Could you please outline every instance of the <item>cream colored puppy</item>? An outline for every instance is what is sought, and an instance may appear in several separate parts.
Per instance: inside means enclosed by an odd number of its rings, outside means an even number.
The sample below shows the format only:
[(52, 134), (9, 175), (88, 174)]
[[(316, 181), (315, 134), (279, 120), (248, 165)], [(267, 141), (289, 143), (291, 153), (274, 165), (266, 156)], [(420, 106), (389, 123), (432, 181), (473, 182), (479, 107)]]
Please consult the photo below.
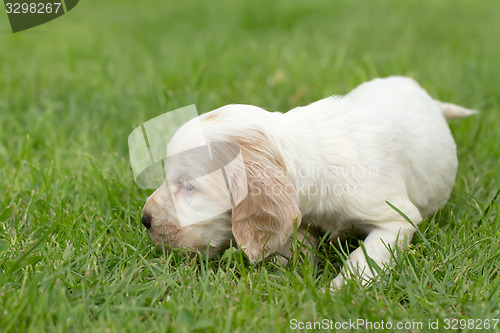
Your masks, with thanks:
[[(232, 240), (245, 252), (251, 262), (256, 262), (273, 253), (289, 254), (296, 222), (302, 238), (308, 225), (331, 234), (332, 240), (352, 231), (364, 235), (364, 250), (360, 247), (351, 253), (342, 271), (332, 282), (332, 287), (340, 287), (345, 277), (358, 276), (366, 283), (375, 275), (375, 270), (369, 265), (365, 255), (380, 267), (389, 265), (394, 247), (404, 248), (415, 232), (415, 227), (388, 204), (395, 206), (417, 226), (423, 218), (433, 214), (447, 202), (454, 183), (457, 167), (456, 147), (445, 119), (468, 116), (475, 111), (434, 100), (413, 80), (405, 77), (389, 77), (363, 83), (345, 96), (327, 98), (304, 107), (298, 107), (286, 113), (268, 112), (258, 107), (246, 105), (228, 105), (202, 115), (182, 126), (169, 142), (167, 151), (176, 156), (165, 162), (166, 182), (148, 199), (143, 211), (142, 223), (150, 230), (151, 239), (155, 244), (206, 252), (212, 256), (227, 248)], [(199, 158), (195, 147), (208, 147), (209, 157)], [(237, 155), (242, 164), (225, 168)], [(204, 177), (223, 169), (222, 177)], [(198, 134), (199, 123), (203, 129), (203, 135)]]

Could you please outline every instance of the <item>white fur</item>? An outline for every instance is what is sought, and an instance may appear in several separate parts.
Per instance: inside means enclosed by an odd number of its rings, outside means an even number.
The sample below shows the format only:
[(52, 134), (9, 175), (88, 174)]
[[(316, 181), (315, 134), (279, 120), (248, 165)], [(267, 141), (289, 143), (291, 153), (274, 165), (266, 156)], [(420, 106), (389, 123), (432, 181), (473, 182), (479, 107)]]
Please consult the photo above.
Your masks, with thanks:
[[(298, 107), (284, 114), (268, 112), (258, 107), (246, 105), (229, 105), (200, 116), (197, 120), (202, 122), (206, 141), (230, 141), (236, 136), (251, 137), (255, 131), (263, 133), (286, 166), (286, 175), (293, 186), (295, 201), (300, 211), (302, 227), (309, 224), (331, 233), (333, 238), (342, 236), (344, 232), (354, 231), (366, 234), (364, 246), (367, 255), (381, 267), (389, 265), (394, 246), (404, 247), (412, 238), (415, 228), (385, 202), (389, 202), (400, 210), (417, 226), (424, 217), (432, 215), (448, 201), (454, 182), (457, 166), (456, 147), (445, 118), (466, 116), (472, 112), (456, 105), (435, 101), (412, 79), (401, 77), (391, 77), (384, 79), (376, 79), (359, 86), (344, 97), (329, 97), (304, 107)], [(170, 240), (175, 247), (184, 246), (194, 250), (207, 247), (208, 243), (220, 251), (233, 239), (230, 211), (215, 218), (183, 228), (177, 227), (182, 234), (167, 240), (159, 235), (165, 223), (176, 224), (175, 217), (171, 212), (174, 206), (184, 214), (200, 214), (218, 210), (217, 202), (224, 197), (224, 184), (215, 180), (195, 180), (196, 185), (210, 190), (183, 191), (182, 187), (174, 190), (173, 198), (168, 198), (165, 185), (149, 198), (144, 210), (145, 214), (153, 215), (151, 233), (154, 242), (161, 243)], [(341, 273), (332, 281), (332, 287), (340, 287), (344, 278), (354, 273), (367, 282), (374, 274), (366, 260), (362, 248), (352, 252)], [(184, 125), (174, 136), (168, 146), (170, 151), (181, 151), (203, 144), (193, 131), (193, 121)], [(166, 165), (167, 183), (176, 185), (176, 179), (190, 173), (188, 163), (181, 165)], [(289, 247), (289, 242), (282, 242), (278, 246)], [(286, 248), (276, 252), (287, 252)]]

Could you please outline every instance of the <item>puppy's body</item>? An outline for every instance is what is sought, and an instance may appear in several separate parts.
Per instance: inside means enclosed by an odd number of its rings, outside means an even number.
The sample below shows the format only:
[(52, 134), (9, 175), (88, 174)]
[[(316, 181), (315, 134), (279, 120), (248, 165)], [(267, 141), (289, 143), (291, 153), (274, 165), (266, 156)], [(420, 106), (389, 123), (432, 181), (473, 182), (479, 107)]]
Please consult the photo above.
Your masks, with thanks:
[[(380, 267), (389, 264), (393, 246), (403, 247), (411, 238), (416, 229), (386, 203), (389, 202), (400, 210), (416, 225), (425, 217), (434, 213), (447, 202), (454, 182), (457, 167), (456, 148), (445, 118), (465, 116), (473, 112), (454, 105), (435, 101), (413, 80), (399, 76), (364, 83), (343, 97), (326, 98), (307, 106), (294, 109), (285, 114), (268, 112), (256, 107), (244, 105), (229, 105), (200, 116), (206, 142), (222, 141), (235, 143), (239, 146), (244, 159), (248, 193), (226, 213), (203, 222), (181, 228), (174, 215), (168, 212), (185, 205), (187, 210), (211, 209), (207, 203), (221, 197), (218, 191), (183, 191), (179, 187), (169, 191), (163, 186), (149, 198), (142, 214), (150, 218), (152, 239), (156, 242), (196, 250), (210, 246), (218, 250), (223, 249), (233, 237), (253, 262), (275, 252), (289, 254), (295, 219), (300, 223), (301, 236), (308, 223), (336, 237), (341, 236), (344, 232), (357, 231), (368, 235), (363, 244), (367, 255)], [(344, 277), (354, 272), (367, 281), (374, 275), (366, 260), (363, 250), (359, 248), (352, 252), (341, 274), (332, 282), (332, 286), (340, 286)], [(192, 134), (194, 123), (190, 121), (177, 131), (167, 149), (177, 152), (202, 144), (201, 139)], [(167, 184), (175, 184), (181, 175), (190, 171), (166, 163)], [(233, 179), (228, 179), (228, 185), (234, 195), (242, 187)]]
[[(295, 109), (284, 115), (284, 124), (281, 128), (285, 133), (287, 128), (302, 129), (297, 132), (279, 135), (287, 141), (283, 144), (284, 156), (290, 168), (291, 176), (297, 186), (297, 198), (302, 215), (325, 215), (339, 221), (338, 228), (351, 229), (351, 222), (354, 227), (392, 220), (394, 212), (384, 201), (388, 201), (400, 208), (417, 222), (421, 215), (428, 216), (445, 204), (448, 199), (454, 182), (457, 163), (455, 144), (441, 110), (431, 98), (412, 81), (405, 78), (380, 79), (363, 84), (344, 97), (324, 99), (304, 108)], [(321, 191), (315, 196), (314, 186), (331, 182), (330, 191)], [(324, 229), (332, 229), (332, 219), (320, 219)], [(310, 171), (327, 171), (329, 174)]]

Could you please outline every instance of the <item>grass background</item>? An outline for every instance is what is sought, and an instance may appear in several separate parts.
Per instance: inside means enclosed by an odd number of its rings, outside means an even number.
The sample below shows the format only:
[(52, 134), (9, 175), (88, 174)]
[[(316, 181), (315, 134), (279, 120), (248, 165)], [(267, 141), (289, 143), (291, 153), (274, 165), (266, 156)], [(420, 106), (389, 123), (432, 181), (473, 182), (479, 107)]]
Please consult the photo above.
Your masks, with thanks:
[[(155, 331), (178, 332), (197, 330), (219, 332), (289, 331), (289, 319), (303, 321), (365, 319), (375, 322), (415, 321), (427, 324), (438, 319), (443, 332), (446, 319), (500, 319), (500, 235), (499, 230), (500, 150), (497, 132), (500, 124), (498, 79), (500, 72), (500, 2), (495, 0), (469, 1), (454, 0), (294, 1), (162, 1), (149, 2), (121, 1), (82, 1), (71, 13), (38, 28), (15, 34), (10, 33), (6, 14), (0, 13), (0, 332), (80, 331), (89, 332)], [(127, 135), (139, 124), (166, 111), (194, 103), (202, 113), (229, 103), (249, 103), (271, 110), (286, 110), (334, 94), (345, 93), (367, 79), (397, 74), (414, 76), (434, 97), (481, 110), (481, 115), (451, 122), (461, 164), (450, 203), (434, 217), (425, 221), (406, 255), (389, 275), (366, 289), (352, 284), (334, 296), (317, 293), (338, 271), (341, 259), (325, 246), (318, 262), (308, 265), (295, 260), (289, 267), (280, 268), (269, 262), (251, 267), (238, 250), (230, 249), (220, 258), (212, 261), (155, 253), (139, 215), (148, 193), (135, 187), (128, 159)]]

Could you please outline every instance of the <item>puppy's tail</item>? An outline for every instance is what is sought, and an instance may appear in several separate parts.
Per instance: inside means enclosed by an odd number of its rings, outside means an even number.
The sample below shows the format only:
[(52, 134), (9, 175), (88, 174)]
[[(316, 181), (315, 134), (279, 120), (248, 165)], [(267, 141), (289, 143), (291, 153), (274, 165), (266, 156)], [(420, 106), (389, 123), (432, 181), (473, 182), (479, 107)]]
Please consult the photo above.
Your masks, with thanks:
[(467, 108), (450, 103), (443, 102), (436, 100), (435, 99), (435, 103), (438, 105), (442, 112), (444, 116), (447, 120), (466, 117), (475, 114), (479, 113), (478, 112), (477, 110), (467, 109)]

